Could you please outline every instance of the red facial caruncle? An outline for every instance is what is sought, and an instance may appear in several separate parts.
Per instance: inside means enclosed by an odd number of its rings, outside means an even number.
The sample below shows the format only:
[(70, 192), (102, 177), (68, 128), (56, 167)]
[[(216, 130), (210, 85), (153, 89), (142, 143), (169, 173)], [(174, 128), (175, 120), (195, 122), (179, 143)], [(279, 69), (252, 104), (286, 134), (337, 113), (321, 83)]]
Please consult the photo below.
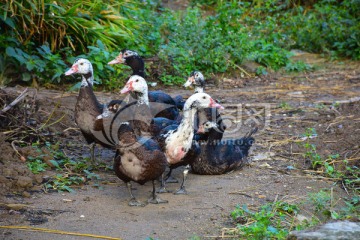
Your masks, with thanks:
[(224, 107), (217, 103), (214, 99), (210, 98), (210, 102), (209, 107), (212, 108), (224, 109)]
[(133, 86), (133, 81), (128, 81), (124, 87), (120, 92), (122, 94), (129, 93), (127, 92), (133, 91), (133, 87), (132, 84)]
[(65, 74), (66, 76), (71, 75), (78, 72), (79, 68), (78, 70), (78, 64), (74, 64), (69, 70), (65, 72)]

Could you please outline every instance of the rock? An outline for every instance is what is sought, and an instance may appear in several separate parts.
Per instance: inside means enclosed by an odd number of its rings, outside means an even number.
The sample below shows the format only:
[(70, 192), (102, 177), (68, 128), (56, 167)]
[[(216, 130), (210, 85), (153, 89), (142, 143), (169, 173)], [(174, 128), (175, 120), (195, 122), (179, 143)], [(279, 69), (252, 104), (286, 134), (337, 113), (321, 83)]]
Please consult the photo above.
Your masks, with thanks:
[(347, 239), (345, 240), (359, 239), (360, 233), (360, 223), (356, 222), (342, 221), (334, 222), (327, 223), (314, 229), (310, 229), (301, 231), (294, 231), (290, 233), (287, 239), (290, 240), (338, 240)]
[(28, 187), (32, 187), (33, 186), (32, 179), (30, 177), (24, 176), (19, 176), (17, 182), (16, 181), (17, 186), (24, 188)]

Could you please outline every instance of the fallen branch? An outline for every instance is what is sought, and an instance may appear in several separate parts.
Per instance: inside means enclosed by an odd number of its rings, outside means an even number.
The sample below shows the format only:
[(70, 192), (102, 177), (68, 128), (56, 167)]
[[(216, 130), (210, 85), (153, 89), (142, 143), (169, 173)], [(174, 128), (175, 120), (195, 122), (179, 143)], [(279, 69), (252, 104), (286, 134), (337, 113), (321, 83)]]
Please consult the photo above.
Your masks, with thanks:
[(0, 115), (1, 115), (9, 110), (22, 100), (22, 99), (26, 97), (28, 93), (28, 88), (26, 88), (16, 99), (0, 111)]
[(104, 236), (89, 234), (85, 234), (73, 232), (69, 232), (58, 230), (49, 229), (43, 228), (39, 228), (28, 226), (0, 226), (0, 228), (5, 229), (13, 229), (20, 230), (31, 231), (47, 233), (58, 234), (67, 235), (78, 236), (95, 238), (102, 239), (121, 240), (121, 238), (116, 238), (112, 237)]
[(16, 154), (19, 156), (21, 161), (24, 162), (26, 161), (26, 158), (21, 154), (20, 153), (17, 149), (15, 145), (15, 143), (20, 143), (18, 142), (23, 143), (25, 142), (22, 141), (15, 140), (11, 142), (11, 145)]

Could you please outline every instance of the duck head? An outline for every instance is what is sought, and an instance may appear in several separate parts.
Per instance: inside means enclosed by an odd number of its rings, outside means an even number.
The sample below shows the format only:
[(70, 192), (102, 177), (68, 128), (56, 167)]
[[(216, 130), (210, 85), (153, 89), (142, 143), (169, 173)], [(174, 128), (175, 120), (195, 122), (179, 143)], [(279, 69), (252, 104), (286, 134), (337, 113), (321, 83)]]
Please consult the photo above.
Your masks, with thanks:
[(186, 100), (184, 107), (184, 111), (187, 110), (194, 109), (211, 108), (215, 108), (224, 109), (224, 107), (219, 104), (209, 95), (205, 93), (195, 93)]
[(130, 77), (126, 84), (120, 92), (122, 94), (133, 92), (144, 94), (146, 93), (147, 95), (148, 87), (146, 80), (142, 77), (137, 75), (134, 75)]
[(209, 132), (211, 128), (217, 128), (218, 126), (215, 122), (209, 121), (208, 121), (204, 123), (199, 125), (199, 127), (197, 133), (202, 133)]
[(137, 52), (131, 50), (123, 49), (116, 58), (108, 63), (109, 65), (116, 64), (127, 64), (127, 59), (128, 59), (135, 56), (137, 57), (139, 56)]
[(205, 83), (205, 79), (203, 75), (200, 71), (194, 71), (190, 73), (190, 75), (187, 80), (183, 86), (186, 87), (188, 87), (192, 85), (195, 86), (195, 93), (202, 92), (204, 92)]
[(69, 70), (65, 72), (66, 77), (67, 76), (75, 74), (79, 74), (82, 75), (83, 79), (82, 82), (82, 86), (85, 85), (90, 84), (92, 87), (93, 83), (93, 68), (91, 63), (89, 60), (82, 58), (78, 58), (80, 59), (76, 59), (72, 66)]

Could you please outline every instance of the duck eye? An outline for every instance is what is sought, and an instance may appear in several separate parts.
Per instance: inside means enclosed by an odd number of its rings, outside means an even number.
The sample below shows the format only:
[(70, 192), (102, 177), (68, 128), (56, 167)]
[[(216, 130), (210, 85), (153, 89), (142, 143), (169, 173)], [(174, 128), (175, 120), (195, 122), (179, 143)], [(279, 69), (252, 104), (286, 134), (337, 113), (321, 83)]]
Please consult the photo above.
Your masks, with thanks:
[(80, 63), (80, 65), (83, 65), (85, 63)]
[(203, 96), (203, 99), (206, 99), (206, 96)]
[(135, 82), (139, 82), (139, 78), (138, 80), (137, 78)]

